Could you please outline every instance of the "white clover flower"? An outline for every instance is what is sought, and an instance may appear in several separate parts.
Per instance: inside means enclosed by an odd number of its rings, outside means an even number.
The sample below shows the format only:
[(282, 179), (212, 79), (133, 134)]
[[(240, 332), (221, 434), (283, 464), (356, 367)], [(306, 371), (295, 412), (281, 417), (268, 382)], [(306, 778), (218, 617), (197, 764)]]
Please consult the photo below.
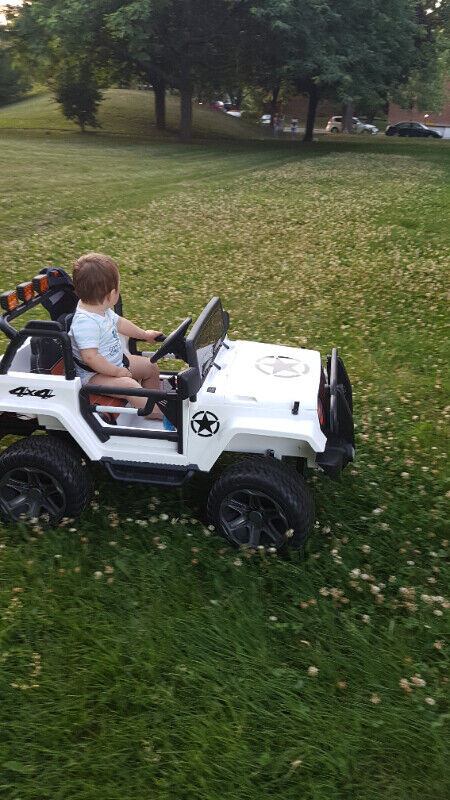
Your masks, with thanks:
[(308, 675), (313, 676), (317, 676), (319, 671), (317, 667), (313, 666), (310, 666), (308, 669)]

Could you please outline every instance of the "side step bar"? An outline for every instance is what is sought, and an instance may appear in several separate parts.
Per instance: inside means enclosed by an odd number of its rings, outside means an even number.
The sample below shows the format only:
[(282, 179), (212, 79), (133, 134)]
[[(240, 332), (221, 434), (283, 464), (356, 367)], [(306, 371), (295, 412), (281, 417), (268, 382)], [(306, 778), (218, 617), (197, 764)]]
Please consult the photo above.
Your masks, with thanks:
[(181, 486), (190, 480), (199, 470), (197, 465), (184, 466), (127, 461), (120, 461), (109, 458), (103, 458), (102, 461), (110, 475), (116, 480), (127, 482), (134, 482), (155, 485), (173, 487)]

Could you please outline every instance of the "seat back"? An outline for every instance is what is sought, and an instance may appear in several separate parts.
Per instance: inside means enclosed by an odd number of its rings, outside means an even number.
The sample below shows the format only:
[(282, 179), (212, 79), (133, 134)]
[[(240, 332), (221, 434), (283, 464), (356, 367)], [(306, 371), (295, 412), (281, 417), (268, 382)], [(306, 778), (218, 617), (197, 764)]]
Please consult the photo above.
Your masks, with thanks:
[(44, 338), (37, 336), (30, 338), (31, 360), (31, 373), (64, 375), (64, 365), (61, 341), (58, 339)]
[[(64, 375), (64, 363), (62, 355), (62, 350), (60, 341), (56, 339), (43, 339), (39, 337), (31, 337), (31, 372), (56, 375)], [(126, 401), (117, 397), (102, 396), (93, 394), (88, 397), (91, 404), (96, 404), (114, 406), (120, 408), (126, 406)], [(69, 313), (65, 312), (59, 316), (57, 321), (62, 331), (69, 332), (73, 318), (74, 312)], [(111, 424), (115, 424), (118, 414), (113, 414), (105, 413), (101, 415), (105, 420)]]

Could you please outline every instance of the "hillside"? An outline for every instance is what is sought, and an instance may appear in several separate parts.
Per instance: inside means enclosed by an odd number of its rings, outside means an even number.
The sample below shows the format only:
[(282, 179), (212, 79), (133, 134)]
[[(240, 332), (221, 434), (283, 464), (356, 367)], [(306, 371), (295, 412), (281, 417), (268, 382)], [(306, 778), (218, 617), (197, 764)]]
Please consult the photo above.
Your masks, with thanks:
[[(179, 120), (179, 97), (167, 95), (167, 133), (162, 133), (157, 130), (155, 124), (153, 92), (133, 90), (110, 89), (104, 92), (104, 99), (100, 107), (99, 118), (102, 133), (121, 135), (128, 135), (134, 138), (158, 139), (177, 136)], [(78, 126), (64, 118), (59, 107), (50, 94), (43, 94), (0, 109), (0, 129), (9, 130), (19, 129), (49, 131), (78, 131)], [(210, 138), (247, 139), (264, 138), (264, 133), (257, 126), (216, 111), (194, 105), (193, 114), (193, 138)]]

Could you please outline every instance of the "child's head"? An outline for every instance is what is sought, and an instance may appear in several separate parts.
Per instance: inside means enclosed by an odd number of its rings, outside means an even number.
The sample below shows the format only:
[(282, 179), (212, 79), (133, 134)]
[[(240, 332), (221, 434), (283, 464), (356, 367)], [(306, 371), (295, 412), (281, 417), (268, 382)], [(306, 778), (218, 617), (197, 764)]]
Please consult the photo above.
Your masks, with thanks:
[(82, 256), (75, 262), (73, 270), (73, 282), (76, 293), (82, 302), (93, 305), (103, 305), (108, 308), (117, 302), (119, 294), (119, 272), (118, 267), (114, 260), (108, 256), (97, 253), (89, 253)]

